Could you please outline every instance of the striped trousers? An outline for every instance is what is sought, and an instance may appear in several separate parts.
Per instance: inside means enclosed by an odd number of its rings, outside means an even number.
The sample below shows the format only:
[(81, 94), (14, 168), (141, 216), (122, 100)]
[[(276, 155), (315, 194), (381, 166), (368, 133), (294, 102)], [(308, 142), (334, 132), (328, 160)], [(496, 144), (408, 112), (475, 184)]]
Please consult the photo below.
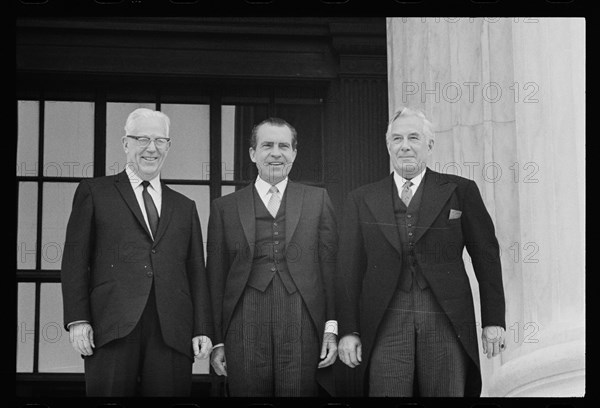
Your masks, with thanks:
[(276, 274), (264, 293), (251, 287), (246, 287), (232, 317), (231, 323), (225, 338), (225, 353), (227, 366), (229, 395), (236, 397), (285, 397), (316, 396), (318, 392), (316, 378), (317, 366), (319, 362), (320, 346), (317, 333), (308, 311), (298, 291), (291, 294), (287, 292), (279, 276)]
[(412, 397), (415, 390), (420, 397), (444, 397), (463, 396), (465, 388), (468, 362), (468, 356), (464, 350), (449, 319), (435, 298), (430, 288), (420, 289), (418, 285), (413, 284), (410, 292), (397, 290), (383, 319), (377, 335), (370, 360), (369, 373), (369, 396)]

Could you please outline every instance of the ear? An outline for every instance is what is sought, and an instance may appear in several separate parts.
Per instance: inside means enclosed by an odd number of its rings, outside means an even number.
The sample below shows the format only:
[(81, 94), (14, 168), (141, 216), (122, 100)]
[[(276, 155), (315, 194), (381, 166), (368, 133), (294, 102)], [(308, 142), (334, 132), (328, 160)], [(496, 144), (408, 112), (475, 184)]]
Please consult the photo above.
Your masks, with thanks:
[(432, 151), (434, 146), (435, 140), (431, 139), (429, 139), (428, 143), (428, 147), (430, 152)]
[(256, 151), (251, 147), (249, 149), (249, 155), (252, 162), (256, 163), (256, 160), (255, 155)]
[(122, 139), (122, 143), (125, 153), (129, 152), (128, 151), (128, 138), (125, 136), (123, 136)]

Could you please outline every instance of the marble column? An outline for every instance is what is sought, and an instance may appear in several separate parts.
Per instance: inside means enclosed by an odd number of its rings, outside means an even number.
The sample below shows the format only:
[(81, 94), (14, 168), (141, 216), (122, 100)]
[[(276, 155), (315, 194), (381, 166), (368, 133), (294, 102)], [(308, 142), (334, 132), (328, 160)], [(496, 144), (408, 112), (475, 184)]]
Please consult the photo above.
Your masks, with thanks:
[[(436, 126), (436, 140), (431, 168), (438, 171), (461, 175), (476, 182), (494, 222), (500, 245), (507, 306), (507, 350), (498, 358), (488, 360), (482, 353), (483, 396), (582, 396), (585, 392), (585, 46), (585, 19), (558, 18), (387, 18), (389, 115), (404, 105), (422, 110)], [(465, 259), (474, 294), (478, 322), (480, 318), (477, 284), (466, 252)]]

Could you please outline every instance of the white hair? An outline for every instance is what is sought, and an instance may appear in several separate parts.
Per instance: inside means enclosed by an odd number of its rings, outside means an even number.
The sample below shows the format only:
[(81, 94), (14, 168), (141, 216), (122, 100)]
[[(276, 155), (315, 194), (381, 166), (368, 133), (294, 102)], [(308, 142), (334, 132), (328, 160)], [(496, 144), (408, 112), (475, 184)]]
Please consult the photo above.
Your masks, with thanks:
[(155, 111), (150, 109), (144, 108), (138, 108), (129, 114), (124, 128), (127, 136), (134, 127), (136, 121), (140, 118), (156, 117), (162, 119), (165, 125), (166, 137), (169, 137), (170, 120), (167, 115), (160, 111)]
[(389, 121), (386, 133), (386, 140), (391, 136), (391, 130), (393, 122), (400, 118), (400, 117), (415, 116), (419, 118), (423, 121), (423, 132), (426, 137), (426, 141), (435, 139), (434, 127), (432, 123), (427, 119), (423, 112), (418, 110), (405, 107), (400, 107), (392, 116), (391, 120)]

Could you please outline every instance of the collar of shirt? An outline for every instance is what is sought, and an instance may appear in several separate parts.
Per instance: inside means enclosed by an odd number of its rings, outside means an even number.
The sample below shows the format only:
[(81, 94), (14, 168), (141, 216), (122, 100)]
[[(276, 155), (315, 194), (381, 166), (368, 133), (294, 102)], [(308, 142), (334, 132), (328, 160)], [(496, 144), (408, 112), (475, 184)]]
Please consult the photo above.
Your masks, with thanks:
[[(133, 189), (135, 192), (137, 188), (141, 186), (143, 180), (136, 174), (132, 168), (128, 165), (126, 168), (126, 172), (128, 176)], [(159, 174), (149, 181), (151, 186), (158, 195), (160, 195), (162, 191), (161, 192), (160, 174)]]
[[(420, 174), (410, 179), (413, 183), (410, 189), (414, 196), (414, 194), (422, 181), (425, 173), (425, 168)], [(394, 181), (397, 187), (398, 193), (400, 195), (404, 185), (408, 180), (401, 176), (394, 170)]]
[[(271, 194), (269, 190), (272, 185), (265, 181), (258, 176), (255, 183), (255, 187), (258, 193), (262, 200), (268, 202), (268, 197), (269, 199)], [(282, 198), (288, 183), (288, 179), (287, 177), (275, 185), (278, 189), (280, 198)]]

